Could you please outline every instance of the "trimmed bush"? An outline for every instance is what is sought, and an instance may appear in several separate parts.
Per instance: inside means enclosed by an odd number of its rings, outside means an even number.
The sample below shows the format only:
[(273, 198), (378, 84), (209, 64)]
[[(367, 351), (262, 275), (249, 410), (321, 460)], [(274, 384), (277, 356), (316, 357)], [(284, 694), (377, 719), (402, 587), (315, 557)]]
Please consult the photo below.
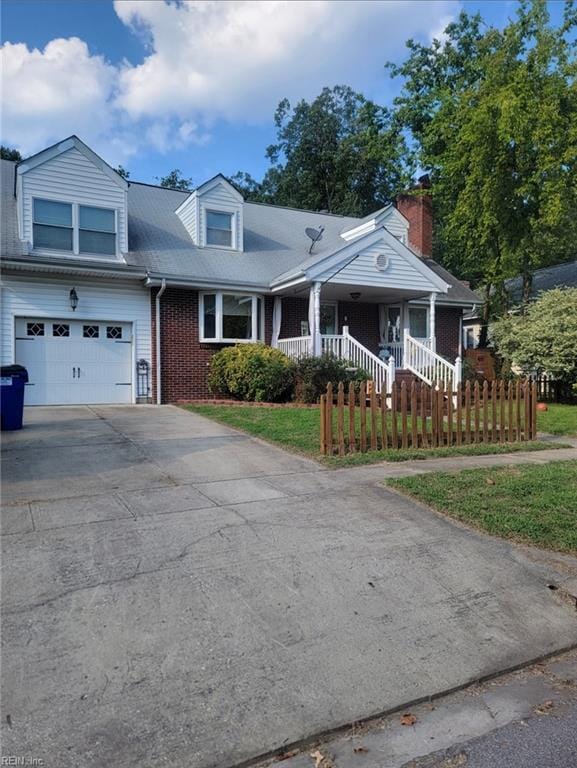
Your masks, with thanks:
[(325, 393), (327, 385), (330, 381), (335, 385), (339, 382), (347, 383), (351, 381), (360, 382), (370, 378), (365, 371), (358, 369), (354, 371), (350, 370), (350, 364), (335, 357), (327, 355), (328, 356), (303, 358), (297, 365), (295, 376), (295, 393), (297, 401), (305, 403), (317, 403), (321, 394)]
[(208, 382), (211, 392), (246, 401), (269, 402), (281, 402), (291, 399), (294, 383), (294, 364), (283, 352), (259, 343), (257, 344), (241, 344), (224, 348), (214, 355), (211, 361)]

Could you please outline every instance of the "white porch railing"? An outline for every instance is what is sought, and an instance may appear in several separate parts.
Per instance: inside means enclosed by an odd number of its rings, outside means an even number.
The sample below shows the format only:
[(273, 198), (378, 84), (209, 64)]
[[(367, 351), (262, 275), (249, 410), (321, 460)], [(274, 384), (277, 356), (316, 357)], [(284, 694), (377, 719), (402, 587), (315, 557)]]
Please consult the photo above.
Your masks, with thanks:
[(404, 341), (404, 367), (430, 385), (442, 382), (445, 386), (449, 384), (456, 386), (461, 381), (461, 361), (458, 357), (454, 365), (430, 349), (430, 345), (425, 344), (407, 334)]
[[(375, 389), (378, 394), (382, 391), (389, 392), (394, 378), (394, 365), (391, 372), (387, 363), (371, 352), (348, 333), (348, 329), (345, 325), (341, 339), (341, 359), (348, 360), (352, 367), (358, 368), (367, 372), (368, 376), (375, 384)], [(329, 340), (335, 337), (323, 337), (323, 353), (324, 351), (324, 338)]]
[[(367, 372), (369, 378), (375, 382), (375, 390), (380, 393), (383, 389), (390, 391), (391, 384), (394, 379), (394, 366), (389, 365), (367, 349), (348, 333), (348, 329), (345, 325), (342, 334), (329, 334), (321, 335), (321, 347), (323, 355), (330, 355), (349, 363), (351, 367), (362, 369)], [(311, 355), (311, 336), (303, 336), (278, 340), (278, 348), (291, 358), (297, 360)]]
[[(395, 366), (398, 368), (404, 368), (404, 344), (403, 340), (398, 342), (390, 342), (385, 345), (390, 352), (395, 361)], [(414, 338), (431, 350), (432, 347), (432, 342), (430, 338)]]
[(310, 355), (311, 341), (311, 335), (302, 336), (278, 340), (278, 348), (285, 354), (292, 359), (297, 360)]

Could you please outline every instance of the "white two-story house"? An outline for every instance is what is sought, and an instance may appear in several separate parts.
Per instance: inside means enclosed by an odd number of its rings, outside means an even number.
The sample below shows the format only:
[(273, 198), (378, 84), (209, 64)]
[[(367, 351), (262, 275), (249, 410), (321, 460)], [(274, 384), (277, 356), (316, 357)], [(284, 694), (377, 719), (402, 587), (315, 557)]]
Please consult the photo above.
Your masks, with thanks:
[(223, 176), (216, 176), (189, 193), (125, 180), (75, 135), (17, 164), (2, 160), (1, 258), (2, 262), (1, 365), (22, 364), (28, 368), (27, 405), (157, 402), (200, 399), (208, 396), (207, 373), (212, 354), (226, 344), (264, 342), (278, 347), (293, 357), (331, 353), (370, 371), (380, 388), (390, 386), (391, 378), (403, 370), (426, 381), (458, 378), (462, 314), (480, 302), (476, 294), (431, 259), (432, 213), (426, 190), (410, 194), (362, 219), (247, 202)]

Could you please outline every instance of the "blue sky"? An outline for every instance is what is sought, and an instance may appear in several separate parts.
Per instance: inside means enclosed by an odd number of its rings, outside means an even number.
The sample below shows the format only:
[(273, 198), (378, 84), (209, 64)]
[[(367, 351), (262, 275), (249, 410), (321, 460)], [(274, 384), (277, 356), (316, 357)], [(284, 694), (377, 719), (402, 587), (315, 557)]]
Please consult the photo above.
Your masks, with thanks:
[[(74, 132), (113, 165), (121, 163), (131, 171), (131, 179), (155, 183), (157, 177), (177, 166), (197, 184), (219, 172), (229, 175), (244, 169), (260, 179), (267, 166), (264, 148), (274, 140), (273, 112), (280, 99), (312, 98), (324, 86), (346, 83), (381, 103), (389, 103), (396, 89), (383, 68), (384, 61), (401, 59), (407, 37), (428, 41), (464, 8), (471, 12), (479, 10), (487, 22), (501, 27), (515, 12), (516, 3), (494, 0), (463, 2), (440, 0), (356, 1), (343, 0), (215, 2), (207, 3), (130, 0), (2, 0), (3, 85), (2, 142), (30, 154)], [(562, 13), (561, 1), (550, 3), (554, 17)]]

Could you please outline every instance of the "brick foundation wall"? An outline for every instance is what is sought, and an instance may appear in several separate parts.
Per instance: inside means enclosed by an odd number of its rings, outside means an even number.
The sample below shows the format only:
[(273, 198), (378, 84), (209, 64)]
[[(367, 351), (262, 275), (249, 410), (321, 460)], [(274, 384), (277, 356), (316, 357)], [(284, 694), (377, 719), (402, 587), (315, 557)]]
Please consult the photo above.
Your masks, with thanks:
[[(208, 375), (210, 360), (215, 353), (227, 345), (223, 344), (207, 344), (199, 342), (199, 297), (197, 291), (175, 288), (167, 288), (160, 300), (161, 310), (161, 345), (162, 399), (163, 403), (209, 398), (211, 394), (208, 388)], [(272, 329), (272, 298), (265, 297), (265, 342), (270, 345)], [(153, 345), (153, 360), (156, 361), (156, 329), (155, 306), (156, 289), (151, 292), (151, 308)], [(154, 363), (152, 375), (154, 402), (156, 399), (156, 367)]]
[(444, 307), (438, 306), (435, 313), (436, 337), (436, 350), (438, 354), (449, 359), (452, 364), (455, 360), (459, 353), (460, 331), (460, 319), (463, 311), (459, 308)]

